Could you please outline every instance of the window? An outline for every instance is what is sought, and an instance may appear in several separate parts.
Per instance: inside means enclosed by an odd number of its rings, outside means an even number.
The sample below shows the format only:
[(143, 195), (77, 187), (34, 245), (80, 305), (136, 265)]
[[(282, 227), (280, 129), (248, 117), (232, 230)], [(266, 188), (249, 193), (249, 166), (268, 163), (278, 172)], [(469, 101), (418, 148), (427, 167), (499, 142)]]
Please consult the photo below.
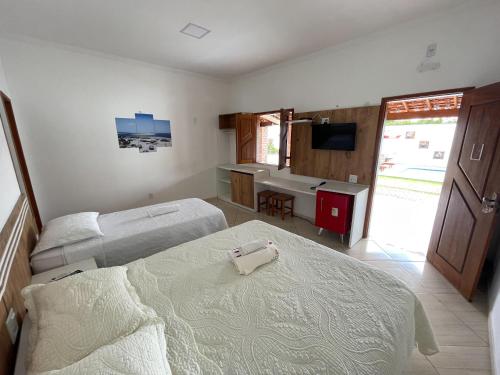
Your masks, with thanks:
[[(272, 165), (279, 165), (280, 133), (280, 112), (275, 113), (263, 114), (259, 116), (257, 128), (256, 151), (256, 159), (257, 163)], [(289, 125), (287, 140), (286, 166), (290, 166), (290, 155), (291, 133), (291, 125)]]

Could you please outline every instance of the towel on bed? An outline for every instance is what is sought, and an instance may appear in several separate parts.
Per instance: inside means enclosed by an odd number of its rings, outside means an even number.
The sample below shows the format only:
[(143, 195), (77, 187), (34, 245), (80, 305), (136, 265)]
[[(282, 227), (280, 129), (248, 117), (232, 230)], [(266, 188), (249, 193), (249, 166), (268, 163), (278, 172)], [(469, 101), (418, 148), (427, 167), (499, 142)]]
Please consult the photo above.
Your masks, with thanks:
[(228, 253), (231, 260), (238, 257), (244, 256), (259, 250), (265, 249), (267, 246), (272, 244), (272, 241), (266, 240), (255, 240), (246, 243), (240, 246), (229, 251)]
[(279, 254), (278, 249), (272, 244), (267, 246), (263, 249), (256, 251), (244, 256), (233, 258), (233, 262), (241, 275), (248, 275), (260, 266), (268, 263), (278, 258)]
[(148, 215), (151, 217), (167, 214), (179, 211), (179, 205), (175, 204), (176, 205), (167, 205), (152, 207), (147, 210)]

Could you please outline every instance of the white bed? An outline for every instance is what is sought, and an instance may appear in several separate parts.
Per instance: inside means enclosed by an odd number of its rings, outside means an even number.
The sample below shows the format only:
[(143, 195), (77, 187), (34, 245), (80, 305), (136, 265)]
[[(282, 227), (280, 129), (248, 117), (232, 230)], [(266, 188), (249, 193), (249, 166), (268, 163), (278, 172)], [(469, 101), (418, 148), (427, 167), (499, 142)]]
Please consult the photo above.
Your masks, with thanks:
[[(151, 306), (166, 323), (167, 355), (173, 374), (202, 373), (263, 374), (288, 373), (392, 375), (401, 373), (416, 343), (422, 353), (430, 355), (438, 351), (431, 328), (421, 304), (413, 292), (403, 283), (386, 273), (312, 241), (259, 221), (252, 221), (129, 264), (128, 278), (144, 304)], [(228, 260), (227, 250), (256, 238), (272, 240), (280, 250), (280, 259), (258, 269), (248, 277), (239, 275)]]
[[(400, 375), (405, 366), (415, 345), (424, 355), (433, 355), (438, 349), (429, 322), (419, 300), (406, 285), (392, 276), (324, 246), (260, 221), (252, 221), (172, 248), (168, 250), (128, 264), (125, 273), (138, 302), (165, 322), (166, 355), (172, 374), (271, 374)], [(257, 238), (272, 240), (280, 250), (279, 259), (261, 267), (248, 276), (240, 276), (228, 258), (227, 250)], [(79, 300), (89, 292), (85, 286), (83, 295), (77, 291), (82, 276), (74, 276), (74, 286), (62, 286), (64, 293)], [(111, 322), (120, 322), (112, 312), (116, 310), (112, 303), (109, 309), (111, 315), (99, 315)], [(98, 296), (107, 294), (104, 289), (93, 292), (101, 314), (103, 310)], [(91, 271), (83, 278), (93, 280), (90, 272), (113, 273), (111, 268)], [(90, 324), (96, 321), (87, 317), (81, 320)], [(94, 307), (83, 304), (93, 314)], [(49, 309), (53, 303), (44, 302)], [(57, 323), (52, 329), (59, 330)]]
[(98, 237), (62, 247), (58, 247), (43, 251), (31, 257), (31, 265), (34, 274), (39, 273), (50, 269), (93, 257), (99, 267), (122, 265), (140, 258), (146, 257), (160, 251), (204, 236), (227, 228), (227, 223), (223, 212), (216, 207), (200, 199), (194, 198), (168, 202), (168, 205), (179, 205), (179, 211), (153, 217), (149, 217), (147, 210), (153, 207), (165, 205), (167, 203), (100, 215), (97, 220), (104, 236)]

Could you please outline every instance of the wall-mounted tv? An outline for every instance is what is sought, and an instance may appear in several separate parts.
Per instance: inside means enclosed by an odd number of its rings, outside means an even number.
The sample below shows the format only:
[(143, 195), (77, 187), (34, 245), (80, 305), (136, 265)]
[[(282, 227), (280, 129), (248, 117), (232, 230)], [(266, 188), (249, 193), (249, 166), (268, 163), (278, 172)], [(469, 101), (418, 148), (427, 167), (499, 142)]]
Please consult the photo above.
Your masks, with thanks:
[(312, 125), (312, 149), (333, 150), (340, 150), (351, 151), (355, 150), (356, 132), (356, 123), (344, 123), (340, 124), (322, 124)]

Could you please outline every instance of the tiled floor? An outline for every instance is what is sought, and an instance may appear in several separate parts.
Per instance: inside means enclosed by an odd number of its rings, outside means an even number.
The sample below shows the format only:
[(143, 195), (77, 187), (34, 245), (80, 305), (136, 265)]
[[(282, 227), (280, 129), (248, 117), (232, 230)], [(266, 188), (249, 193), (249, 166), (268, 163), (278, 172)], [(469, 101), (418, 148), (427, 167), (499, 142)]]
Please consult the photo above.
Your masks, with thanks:
[(277, 217), (273, 218), (262, 213), (253, 213), (216, 199), (207, 200), (222, 209), (230, 226), (237, 225), (253, 219), (261, 220), (298, 234), (384, 270), (407, 283), (420, 298), (432, 323), (441, 351), (437, 355), (426, 357), (415, 350), (404, 374), (421, 375), (491, 375), (491, 369), (488, 339), (487, 312), (487, 299), (485, 294), (478, 294), (473, 304), (468, 302), (426, 261), (424, 256), (387, 248), (384, 249), (372, 240), (363, 240), (349, 250), (338, 241), (338, 236), (326, 232), (318, 236), (316, 227), (307, 221), (296, 217), (292, 218), (288, 217), (283, 221)]

